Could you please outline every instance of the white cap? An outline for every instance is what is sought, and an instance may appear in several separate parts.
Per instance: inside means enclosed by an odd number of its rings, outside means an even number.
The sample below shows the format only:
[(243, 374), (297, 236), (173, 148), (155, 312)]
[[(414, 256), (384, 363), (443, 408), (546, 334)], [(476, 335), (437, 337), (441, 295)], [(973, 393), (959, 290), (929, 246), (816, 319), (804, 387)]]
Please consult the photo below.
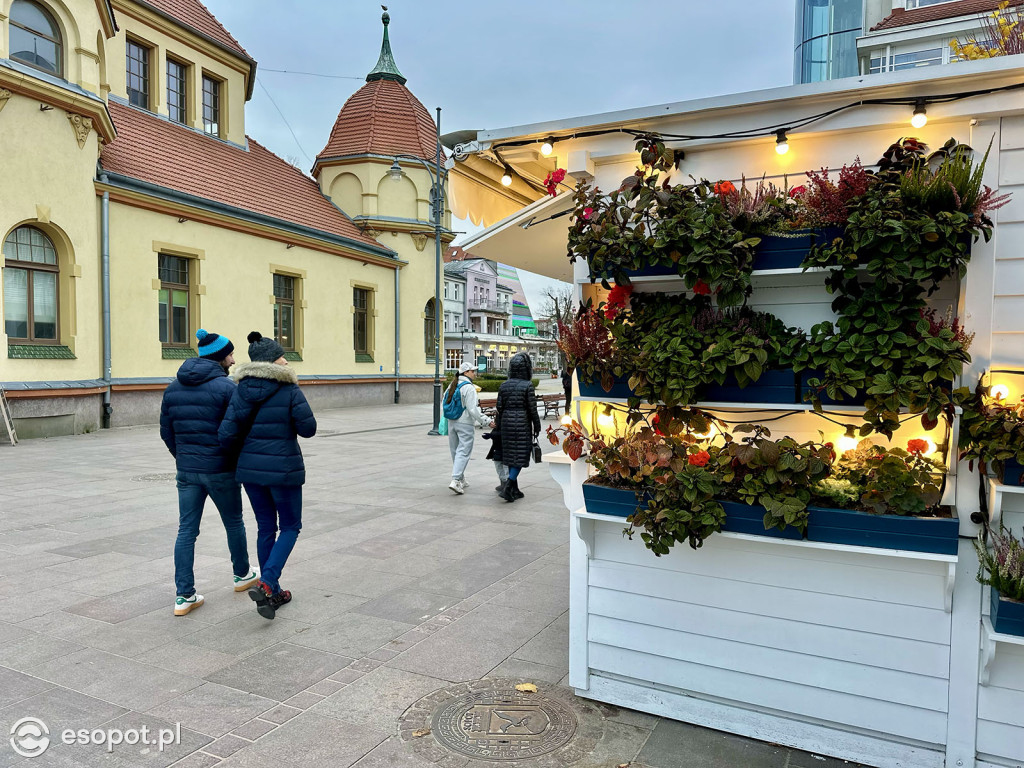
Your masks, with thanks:
[(463, 374), (476, 369), (476, 366), (471, 363), (465, 362), (460, 365), (459, 370), (459, 374)]

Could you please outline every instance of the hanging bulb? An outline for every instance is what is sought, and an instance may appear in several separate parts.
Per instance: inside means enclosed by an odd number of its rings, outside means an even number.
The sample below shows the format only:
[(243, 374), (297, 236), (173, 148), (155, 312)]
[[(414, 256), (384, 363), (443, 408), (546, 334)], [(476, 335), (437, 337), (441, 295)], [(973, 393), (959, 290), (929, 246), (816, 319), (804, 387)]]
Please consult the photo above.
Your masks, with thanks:
[(715, 435), (715, 425), (711, 422), (705, 432), (699, 433), (695, 431), (691, 431), (691, 435), (695, 438), (701, 441), (707, 441), (713, 439)]
[(553, 144), (552, 139), (548, 138), (542, 143), (540, 150), (541, 154), (545, 157), (547, 157), (551, 155), (553, 151)]
[(838, 439), (837, 444), (840, 454), (856, 449), (859, 443), (854, 425), (848, 425), (845, 434)]
[(915, 106), (911, 121), (911, 125), (916, 129), (921, 129), (927, 124), (928, 120), (926, 112), (926, 106), (924, 100), (919, 100)]
[(568, 426), (572, 424), (572, 418), (570, 414), (567, 413), (562, 416), (560, 421), (563, 426)]
[(927, 456), (933, 454), (937, 451), (937, 447), (935, 442), (927, 435), (924, 435), (919, 438), (927, 443), (927, 447), (923, 453), (923, 455)]
[(789, 151), (789, 147), (786, 129), (781, 129), (776, 132), (776, 152), (780, 155), (784, 155)]
[(512, 184), (512, 172), (510, 167), (506, 165), (504, 169), (504, 172), (501, 178), (501, 182), (503, 186), (507, 187)]
[(612, 414), (612, 410), (609, 404), (598, 417), (597, 422), (600, 427), (609, 428), (614, 428), (615, 424), (615, 420)]
[(1000, 384), (989, 387), (989, 396), (999, 401), (1007, 399), (1009, 395), (1009, 389), (1007, 385), (1003, 384)]

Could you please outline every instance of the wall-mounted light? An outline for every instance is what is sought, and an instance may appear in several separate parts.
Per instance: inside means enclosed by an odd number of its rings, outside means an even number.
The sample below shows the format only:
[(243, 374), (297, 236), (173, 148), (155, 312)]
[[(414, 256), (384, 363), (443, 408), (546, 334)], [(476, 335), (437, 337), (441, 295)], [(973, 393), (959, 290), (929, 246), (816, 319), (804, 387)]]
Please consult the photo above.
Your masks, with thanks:
[(1003, 384), (998, 384), (990, 387), (989, 390), (989, 396), (999, 401), (1007, 399), (1009, 395), (1009, 389), (1007, 385)]
[(547, 157), (551, 155), (553, 151), (553, 139), (549, 138), (542, 143), (540, 150), (541, 154), (545, 157)]
[(401, 167), (397, 158), (396, 158), (390, 168), (389, 171), (390, 178), (395, 181), (401, 181), (403, 174)]
[(845, 434), (838, 439), (837, 444), (840, 454), (856, 449), (858, 444), (856, 429), (854, 425), (847, 425)]
[(918, 100), (915, 104), (915, 106), (911, 120), (911, 125), (916, 129), (920, 129), (926, 126), (928, 119), (926, 111), (926, 102), (923, 100)]
[(511, 168), (507, 165), (505, 165), (503, 174), (501, 178), (501, 182), (503, 186), (507, 187), (512, 184), (512, 172)]
[(776, 152), (780, 155), (784, 155), (789, 152), (789, 147), (786, 129), (781, 129), (776, 132)]

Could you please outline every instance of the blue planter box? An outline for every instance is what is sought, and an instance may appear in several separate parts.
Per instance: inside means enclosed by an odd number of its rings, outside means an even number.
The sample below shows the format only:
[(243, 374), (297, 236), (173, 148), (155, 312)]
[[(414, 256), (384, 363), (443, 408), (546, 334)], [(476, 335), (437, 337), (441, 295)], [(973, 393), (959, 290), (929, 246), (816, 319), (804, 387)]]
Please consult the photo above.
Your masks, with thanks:
[(707, 387), (702, 398), (704, 402), (723, 402), (793, 404), (797, 402), (798, 392), (796, 376), (792, 369), (766, 370), (758, 380), (744, 388), (740, 387), (732, 374), (728, 375), (723, 385), (714, 385)]
[(843, 235), (843, 228), (829, 227), (818, 230), (805, 230), (788, 237), (776, 235), (762, 236), (760, 244), (756, 247), (753, 265), (753, 270), (798, 269), (813, 246), (819, 244), (827, 243)]
[(750, 505), (740, 502), (728, 501), (719, 499), (725, 510), (726, 520), (722, 530), (731, 532), (795, 540), (803, 539), (802, 533), (796, 528), (788, 525), (783, 531), (776, 528), (765, 529), (763, 519), (767, 509), (760, 505)]
[(814, 507), (810, 507), (810, 517), (808, 529), (808, 539), (812, 541), (949, 555), (956, 555), (958, 550), (959, 522), (956, 518), (935, 518), (892, 515), (876, 515), (861, 511)]
[(1002, 482), (1006, 485), (1020, 486), (1024, 484), (1024, 467), (1016, 459), (1008, 459), (1003, 462)]
[(579, 382), (579, 395), (583, 397), (603, 398), (601, 397), (614, 398), (628, 398), (633, 396), (633, 393), (629, 386), (629, 375), (614, 377), (614, 383), (611, 391), (607, 392), (603, 388), (599, 379), (592, 381), (585, 381), (581, 379)]
[(638, 504), (637, 494), (634, 490), (584, 483), (582, 487), (587, 513), (610, 515), (625, 518), (634, 513), (638, 507), (647, 508), (646, 498)]
[[(622, 272), (631, 278), (638, 277), (672, 276), (679, 277), (678, 269), (674, 266), (651, 266), (636, 270), (626, 269)], [(606, 279), (611, 280), (614, 278), (609, 274), (596, 275), (591, 272), (590, 277), (591, 280), (597, 280)]]
[(1024, 602), (1014, 601), (1001, 597), (995, 589), (990, 587), (991, 599), (990, 619), (996, 633), (1020, 636), (1024, 636)]

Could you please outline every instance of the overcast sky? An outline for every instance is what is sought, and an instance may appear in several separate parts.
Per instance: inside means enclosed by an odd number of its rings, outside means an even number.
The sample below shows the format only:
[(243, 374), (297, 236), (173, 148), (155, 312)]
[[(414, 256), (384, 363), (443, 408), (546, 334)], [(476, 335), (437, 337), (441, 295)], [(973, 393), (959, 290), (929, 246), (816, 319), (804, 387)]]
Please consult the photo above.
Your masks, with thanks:
[[(790, 84), (792, 80), (794, 0), (404, 0), (390, 0), (390, 35), (397, 66), (408, 79), (407, 85), (433, 115), (435, 107), (442, 107), (442, 131), (493, 128)], [(247, 133), (307, 171), (325, 143), (338, 111), (377, 62), (382, 33), (380, 4), (366, 0), (205, 0), (205, 4), (258, 62), (257, 84), (247, 110)], [(541, 284), (526, 278), (523, 285), (533, 306)], [(331, 78), (279, 73), (270, 70), (317, 73)], [(469, 222), (455, 221), (454, 229), (476, 230)]]

